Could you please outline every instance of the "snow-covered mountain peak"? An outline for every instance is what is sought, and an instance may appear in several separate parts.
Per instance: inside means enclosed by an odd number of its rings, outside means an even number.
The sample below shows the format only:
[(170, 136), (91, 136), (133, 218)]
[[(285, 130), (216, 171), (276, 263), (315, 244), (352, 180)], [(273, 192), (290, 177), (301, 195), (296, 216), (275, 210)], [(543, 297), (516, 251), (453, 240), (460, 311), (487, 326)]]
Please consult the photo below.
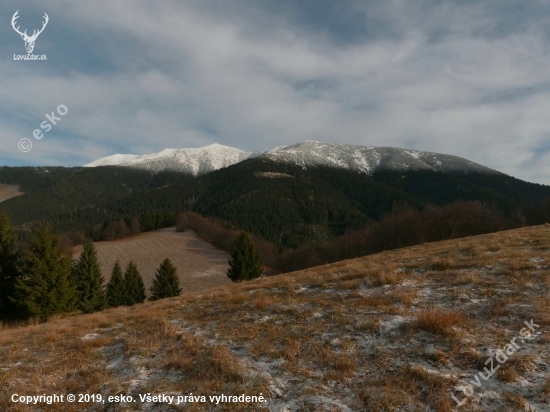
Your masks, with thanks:
[(145, 155), (136, 155), (118, 154), (102, 158), (85, 165), (85, 167), (110, 166), (125, 166), (156, 171), (172, 170), (189, 173), (195, 175), (202, 174), (238, 163), (243, 160), (253, 155), (253, 153), (244, 151), (215, 143), (201, 148), (173, 149), (168, 148), (157, 153)]
[(310, 140), (286, 146), (280, 146), (260, 154), (241, 150), (215, 143), (201, 148), (177, 149), (165, 149), (158, 153), (146, 155), (119, 154), (108, 156), (85, 165), (89, 167), (112, 165), (135, 167), (155, 171), (174, 170), (197, 175), (233, 165), (251, 157), (262, 157), (281, 162), (291, 163), (304, 167), (323, 166), (348, 169), (370, 174), (380, 170), (430, 170), (446, 172), (472, 172), (499, 173), (493, 170), (462, 158), (449, 155), (390, 147), (379, 147), (328, 143)]
[(266, 152), (261, 155), (274, 160), (297, 164), (306, 168), (312, 166), (324, 166), (350, 169), (369, 174), (379, 170), (431, 170), (449, 172), (459, 171), (466, 172), (476, 171), (490, 173), (498, 173), (493, 170), (459, 157), (449, 155), (390, 147), (380, 147), (327, 143), (310, 140), (287, 146), (281, 146)]

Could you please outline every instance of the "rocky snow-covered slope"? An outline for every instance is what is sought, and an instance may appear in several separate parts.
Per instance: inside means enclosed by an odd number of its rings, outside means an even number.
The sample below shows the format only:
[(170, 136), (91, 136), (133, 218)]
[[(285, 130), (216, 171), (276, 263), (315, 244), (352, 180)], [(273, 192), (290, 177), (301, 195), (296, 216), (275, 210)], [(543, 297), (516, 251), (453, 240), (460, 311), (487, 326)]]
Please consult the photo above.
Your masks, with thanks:
[(85, 167), (91, 167), (112, 165), (133, 167), (151, 170), (158, 172), (166, 170), (174, 170), (189, 173), (195, 175), (203, 174), (238, 163), (252, 155), (253, 153), (217, 144), (214, 144), (200, 148), (178, 149), (167, 149), (155, 154), (141, 156), (128, 154), (118, 154), (102, 158), (85, 165)]
[(378, 147), (325, 143), (314, 141), (305, 141), (294, 145), (278, 147), (263, 153), (253, 153), (217, 144), (195, 149), (166, 149), (156, 154), (139, 156), (135, 155), (123, 155), (119, 154), (106, 157), (85, 165), (89, 167), (112, 165), (128, 166), (147, 169), (155, 171), (174, 170), (191, 173), (195, 176), (235, 164), (252, 157), (264, 157), (272, 160), (296, 164), (305, 168), (313, 166), (325, 166), (355, 170), (369, 174), (379, 170), (432, 170), (446, 172), (474, 172), (499, 173), (493, 170), (465, 159), (455, 156), (419, 151), (388, 147)]
[(469, 172), (476, 171), (490, 173), (497, 173), (496, 171), (459, 157), (450, 155), (388, 147), (376, 147), (325, 143), (314, 141), (306, 141), (295, 145), (278, 147), (261, 155), (274, 160), (297, 164), (304, 167), (321, 165), (325, 166), (350, 169), (360, 171), (369, 174), (378, 170), (433, 170), (445, 172), (452, 172), (456, 171)]

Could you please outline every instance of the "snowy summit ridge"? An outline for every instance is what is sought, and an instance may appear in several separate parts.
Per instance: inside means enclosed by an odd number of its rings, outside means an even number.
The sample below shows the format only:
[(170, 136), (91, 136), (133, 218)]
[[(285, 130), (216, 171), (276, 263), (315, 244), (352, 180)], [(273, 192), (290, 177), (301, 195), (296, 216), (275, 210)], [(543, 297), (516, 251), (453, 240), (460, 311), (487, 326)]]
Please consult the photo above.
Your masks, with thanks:
[(262, 153), (248, 152), (226, 146), (215, 144), (195, 149), (166, 149), (156, 154), (144, 155), (118, 154), (102, 158), (84, 166), (91, 167), (112, 165), (133, 167), (156, 171), (173, 170), (198, 175), (233, 165), (249, 158), (258, 157), (294, 164), (304, 167), (324, 166), (354, 170), (369, 174), (379, 170), (431, 170), (445, 172), (472, 172), (499, 173), (493, 170), (468, 160), (456, 156), (390, 147), (379, 147), (326, 143), (310, 140), (288, 146), (281, 146)]
[(219, 144), (213, 144), (200, 148), (176, 149), (165, 149), (160, 152), (155, 154), (145, 155), (117, 154), (105, 157), (85, 165), (85, 167), (109, 166), (127, 166), (137, 168), (150, 170), (158, 172), (167, 170), (171, 170), (189, 173), (195, 175), (207, 173), (211, 171), (220, 169), (240, 162), (254, 154)]
[(390, 147), (379, 147), (326, 143), (308, 140), (294, 145), (278, 147), (261, 155), (271, 159), (299, 165), (303, 167), (314, 166), (324, 166), (350, 169), (369, 174), (379, 170), (397, 170), (401, 171), (416, 170), (431, 170), (445, 172), (472, 172), (499, 173), (494, 170), (465, 159), (456, 156)]

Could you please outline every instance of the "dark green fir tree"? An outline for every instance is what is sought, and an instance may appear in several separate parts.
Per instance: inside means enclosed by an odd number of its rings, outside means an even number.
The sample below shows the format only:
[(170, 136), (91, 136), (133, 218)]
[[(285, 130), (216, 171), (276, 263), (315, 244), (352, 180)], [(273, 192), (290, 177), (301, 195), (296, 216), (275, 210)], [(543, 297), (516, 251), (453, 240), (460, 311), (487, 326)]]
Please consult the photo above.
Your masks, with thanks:
[(124, 275), (125, 291), (125, 295), (126, 305), (131, 306), (137, 303), (141, 303), (145, 301), (146, 297), (145, 292), (145, 287), (141, 276), (136, 265), (130, 260)]
[(73, 266), (72, 271), (72, 279), (76, 286), (77, 294), (77, 307), (84, 313), (91, 313), (105, 309), (106, 301), (103, 283), (104, 280), (101, 272), (96, 249), (92, 240), (88, 238), (83, 246), (83, 250), (78, 260)]
[(30, 240), (29, 251), (24, 258), (22, 268), (21, 275), (16, 282), (15, 289), (14, 303), (23, 311), (26, 316), (34, 316), (46, 321), (52, 315), (75, 310), (76, 296), (76, 286), (71, 280), (71, 258), (59, 249), (60, 240), (59, 236), (52, 233), (50, 225), (46, 224), (35, 228)]
[(125, 291), (126, 293), (125, 283), (123, 273), (118, 259), (114, 264), (111, 276), (106, 288), (107, 299), (107, 303), (109, 307), (117, 307), (126, 304)]
[(239, 282), (244, 280), (248, 280), (260, 277), (262, 273), (262, 270), (260, 257), (254, 246), (253, 242), (245, 232), (241, 232), (235, 241), (233, 246), (233, 250), (230, 255), (229, 264), (229, 268), (226, 275), (234, 282)]
[(17, 308), (13, 301), (16, 282), (19, 276), (19, 271), (17, 266), (18, 260), (18, 255), (16, 251), (16, 237), (14, 233), (7, 214), (3, 211), (0, 215), (0, 320), (12, 320), (18, 317)]
[(155, 300), (177, 296), (181, 293), (181, 289), (179, 286), (179, 279), (176, 273), (176, 269), (170, 259), (166, 258), (161, 264), (157, 271), (150, 290), (150, 296), (149, 300)]

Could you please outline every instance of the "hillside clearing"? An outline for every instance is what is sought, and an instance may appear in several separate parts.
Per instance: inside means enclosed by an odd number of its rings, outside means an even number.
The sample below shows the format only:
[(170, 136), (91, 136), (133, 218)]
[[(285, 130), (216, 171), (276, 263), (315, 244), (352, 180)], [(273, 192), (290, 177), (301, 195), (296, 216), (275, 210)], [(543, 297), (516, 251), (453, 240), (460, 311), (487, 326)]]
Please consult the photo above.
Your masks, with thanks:
[[(142, 274), (147, 291), (151, 285), (157, 269), (166, 257), (170, 258), (177, 269), (181, 287), (183, 292), (197, 291), (218, 286), (228, 285), (232, 283), (226, 276), (229, 255), (197, 237), (192, 231), (176, 232), (174, 228), (167, 228), (113, 241), (105, 241), (95, 243), (103, 276), (108, 282), (115, 260), (119, 259), (122, 268), (125, 269), (130, 260), (134, 261)], [(82, 246), (74, 248), (73, 258), (77, 259), (81, 252)]]
[(0, 184), (0, 203), (12, 198), (25, 194), (19, 190), (19, 186), (15, 185)]
[[(550, 411), (550, 337), (550, 226), (546, 225), (498, 233), (416, 246), (296, 272), (184, 295), (180, 297), (88, 315), (55, 320), (47, 324), (3, 330), (0, 339), (0, 410), (24, 411), (26, 406), (10, 402), (11, 394), (77, 393), (126, 394), (138, 398), (139, 394), (250, 395), (268, 394), (268, 403), (261, 405), (196, 403), (173, 406), (157, 403), (86, 404), (87, 410), (202, 411), (449, 411), (458, 409), (453, 397), (464, 402), (459, 411)], [(517, 339), (518, 349), (508, 356), (491, 377), (479, 379), (479, 373), (497, 366), (498, 352), (526, 328), (525, 321), (537, 325), (531, 339)], [(83, 410), (79, 404), (40, 406), (33, 410), (64, 411)]]

